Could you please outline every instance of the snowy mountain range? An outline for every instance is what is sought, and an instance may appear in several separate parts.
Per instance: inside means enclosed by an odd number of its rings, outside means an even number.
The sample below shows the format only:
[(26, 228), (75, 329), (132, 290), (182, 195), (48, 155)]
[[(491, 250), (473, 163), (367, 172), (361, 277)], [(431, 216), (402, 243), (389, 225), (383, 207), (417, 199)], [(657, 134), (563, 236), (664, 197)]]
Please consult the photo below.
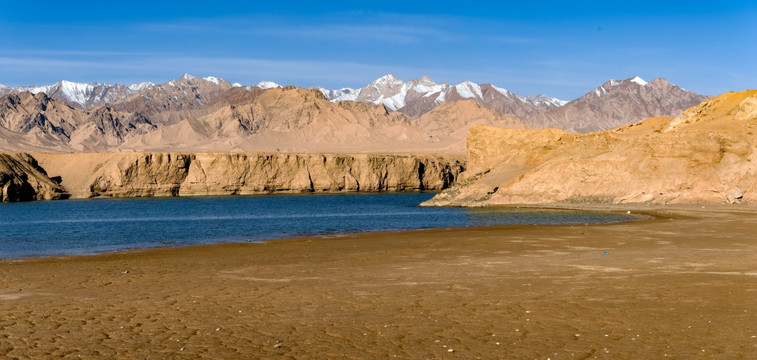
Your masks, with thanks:
[(413, 100), (419, 97), (433, 100), (432, 104), (438, 105), (452, 98), (461, 99), (474, 99), (478, 101), (484, 101), (484, 91), (486, 87), (493, 89), (505, 97), (536, 106), (554, 107), (564, 105), (567, 101), (549, 97), (545, 95), (539, 95), (533, 98), (516, 95), (507, 90), (490, 84), (480, 85), (469, 81), (465, 81), (455, 85), (444, 83), (438, 84), (427, 76), (405, 82), (390, 74), (382, 77), (359, 89), (345, 88), (334, 90), (319, 88), (330, 101), (352, 101), (371, 102), (375, 104), (384, 104), (389, 110), (402, 112)]
[[(416, 119), (442, 104), (464, 100), (472, 100), (480, 106), (495, 110), (504, 115), (517, 117), (532, 127), (554, 127), (580, 132), (600, 130), (638, 121), (651, 116), (675, 115), (707, 98), (676, 86), (661, 78), (648, 82), (636, 76), (623, 80), (610, 80), (573, 101), (566, 101), (541, 94), (533, 97), (520, 95), (492, 84), (482, 84), (466, 81), (457, 84), (437, 83), (427, 76), (407, 81), (390, 74), (381, 77), (359, 89), (350, 88), (332, 89), (316, 87), (330, 102), (352, 101), (380, 105), (390, 112), (399, 112)], [(26, 91), (36, 94), (42, 92), (75, 108), (91, 109), (98, 106), (107, 105), (118, 111), (136, 112), (146, 115), (171, 113), (160, 121), (178, 121), (190, 115), (182, 112), (200, 109), (221, 99), (243, 99), (239, 92), (261, 91), (282, 87), (274, 82), (262, 81), (252, 86), (245, 86), (212, 76), (200, 77), (185, 74), (179, 78), (160, 84), (145, 82), (130, 85), (93, 83), (89, 84), (63, 81), (50, 85), (9, 87), (0, 85), (0, 95), (17, 94)]]
[[(8, 87), (0, 84), (0, 95), (16, 93), (27, 91), (33, 94), (44, 93), (54, 99), (63, 101), (74, 107), (83, 108), (90, 108), (98, 106), (120, 102), (132, 95), (141, 91), (148, 90), (156, 86), (165, 86), (163, 85), (175, 86), (183, 79), (188, 81), (195, 80), (200, 80), (222, 86), (226, 81), (220, 78), (211, 76), (202, 78), (195, 77), (185, 73), (179, 80), (172, 80), (166, 83), (157, 85), (150, 82), (143, 82), (129, 85), (98, 83), (82, 83), (63, 80), (57, 83), (49, 85), (40, 85)], [(229, 86), (242, 86), (236, 83)]]

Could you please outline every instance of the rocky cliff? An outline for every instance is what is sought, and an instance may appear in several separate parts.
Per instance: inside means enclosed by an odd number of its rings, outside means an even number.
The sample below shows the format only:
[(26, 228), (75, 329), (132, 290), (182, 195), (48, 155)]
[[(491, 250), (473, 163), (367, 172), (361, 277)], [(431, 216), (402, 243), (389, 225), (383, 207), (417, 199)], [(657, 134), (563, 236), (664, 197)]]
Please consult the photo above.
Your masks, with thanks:
[(316, 154), (272, 153), (99, 153), (85, 154), (38, 153), (32, 155), (49, 174), (60, 177), (62, 187), (74, 198), (167, 196), (235, 195), (289, 192), (355, 192), (440, 190), (450, 186), (464, 169), (463, 157), (454, 155)]
[(666, 117), (651, 118), (639, 123), (597, 133), (574, 134), (552, 129), (522, 130), (476, 127), (471, 131), (467, 140), (470, 169), (459, 184), (439, 194), (424, 205), (449, 205), (478, 206), (503, 204), (573, 202), (681, 204), (756, 203), (757, 196), (757, 89), (743, 92), (724, 94), (689, 109), (676, 118)]
[(4, 202), (61, 199), (67, 198), (69, 194), (59, 185), (60, 179), (48, 177), (47, 173), (38, 164), (35, 159), (27, 154), (10, 154), (0, 153), (0, 190), (0, 201)]

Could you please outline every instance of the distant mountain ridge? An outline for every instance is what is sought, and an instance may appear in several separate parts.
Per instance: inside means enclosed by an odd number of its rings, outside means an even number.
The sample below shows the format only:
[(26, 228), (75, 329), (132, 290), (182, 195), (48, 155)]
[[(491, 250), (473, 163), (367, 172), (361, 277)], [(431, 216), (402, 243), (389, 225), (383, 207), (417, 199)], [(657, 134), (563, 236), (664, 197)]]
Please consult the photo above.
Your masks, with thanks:
[(683, 89), (659, 78), (648, 83), (639, 77), (608, 81), (575, 100), (568, 102), (544, 95), (525, 97), (491, 84), (481, 85), (468, 81), (453, 85), (435, 82), (427, 76), (406, 82), (388, 74), (359, 89), (346, 88), (335, 90), (321, 88), (303, 89), (264, 81), (252, 86), (244, 86), (216, 77), (198, 77), (185, 74), (179, 78), (160, 84), (144, 83), (128, 85), (86, 84), (64, 81), (51, 85), (31, 87), (0, 87), (0, 150), (44, 151), (131, 151), (180, 149), (267, 151), (282, 149), (289, 151), (423, 151), (462, 152), (466, 130), (476, 124), (493, 125), (517, 128), (539, 128), (552, 127), (575, 132), (586, 132), (612, 128), (656, 116), (675, 116), (709, 98)]
[(650, 117), (669, 116), (677, 116), (685, 110), (709, 99), (709, 96), (700, 95), (684, 89), (673, 84), (662, 78), (657, 78), (650, 82), (643, 81), (640, 77), (636, 76), (625, 80), (610, 80), (584, 95), (559, 107), (537, 114), (527, 119), (527, 123), (534, 128), (542, 128), (549, 127), (581, 133), (605, 130), (640, 121)]
[(418, 116), (445, 102), (467, 99), (473, 99), (481, 105), (498, 110), (503, 113), (521, 116), (529, 111), (518, 110), (518, 106), (551, 108), (565, 105), (566, 101), (542, 95), (535, 97), (524, 97), (490, 84), (479, 85), (470, 81), (465, 81), (455, 85), (444, 83), (438, 84), (427, 76), (405, 82), (390, 74), (382, 77), (359, 89), (345, 88), (334, 90), (319, 88), (330, 101), (350, 101), (371, 102), (375, 104), (383, 104), (393, 111), (398, 111), (411, 116)]
[[(478, 124), (488, 124), (513, 128), (527, 128), (522, 121), (482, 107), (470, 100), (444, 104), (418, 118), (410, 118), (401, 113), (391, 112), (383, 105), (354, 102), (330, 102), (319, 90), (290, 87), (268, 89), (232, 87), (218, 96), (214, 102), (195, 109), (147, 114), (118, 110), (118, 103), (89, 109), (74, 108), (43, 93), (32, 94), (27, 92), (0, 97), (0, 151), (104, 152), (115, 151), (271, 151), (304, 152), (396, 152), (400, 151), (462, 153), (468, 128)], [(165, 114), (183, 114), (187, 116), (171, 117)]]

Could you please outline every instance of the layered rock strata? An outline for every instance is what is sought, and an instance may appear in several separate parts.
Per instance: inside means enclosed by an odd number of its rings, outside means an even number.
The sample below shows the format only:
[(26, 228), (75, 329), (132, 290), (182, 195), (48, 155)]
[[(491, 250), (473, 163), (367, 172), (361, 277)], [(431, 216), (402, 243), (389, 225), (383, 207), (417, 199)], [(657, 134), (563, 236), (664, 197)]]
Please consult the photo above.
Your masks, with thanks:
[(463, 156), (449, 155), (353, 154), (235, 153), (93, 153), (89, 154), (35, 153), (32, 157), (53, 176), (60, 177), (62, 186), (72, 198), (229, 195), (299, 192), (357, 192), (440, 190), (450, 186), (464, 169)]
[(0, 153), (0, 201), (4, 202), (59, 199), (67, 198), (68, 194), (60, 184), (60, 178), (49, 178), (45, 170), (40, 167), (35, 159), (27, 154), (18, 153), (14, 154)]

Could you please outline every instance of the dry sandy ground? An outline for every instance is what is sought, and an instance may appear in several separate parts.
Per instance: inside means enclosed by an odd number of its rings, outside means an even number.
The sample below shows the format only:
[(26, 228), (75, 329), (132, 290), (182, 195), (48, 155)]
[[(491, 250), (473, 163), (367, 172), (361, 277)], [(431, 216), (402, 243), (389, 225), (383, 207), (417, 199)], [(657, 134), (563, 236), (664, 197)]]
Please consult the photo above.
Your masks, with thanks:
[(697, 210), (663, 210), (657, 220), (598, 226), (519, 226), (438, 230), (273, 241), (266, 244), (238, 244), (138, 251), (97, 256), (36, 259), (0, 263), (0, 355), (4, 358), (108, 358), (145, 359), (323, 358), (486, 359), (564, 359), (757, 358), (757, 217), (755, 212)]

